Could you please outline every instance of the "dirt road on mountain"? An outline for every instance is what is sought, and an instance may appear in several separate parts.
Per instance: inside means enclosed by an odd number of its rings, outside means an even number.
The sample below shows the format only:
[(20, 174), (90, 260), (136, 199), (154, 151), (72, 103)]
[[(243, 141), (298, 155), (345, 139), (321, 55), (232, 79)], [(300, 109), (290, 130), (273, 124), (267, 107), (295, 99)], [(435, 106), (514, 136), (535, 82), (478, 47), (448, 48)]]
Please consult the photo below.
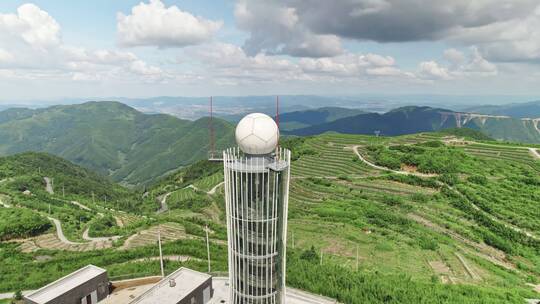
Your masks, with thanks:
[(116, 240), (120, 238), (120, 236), (115, 235), (117, 236), (103, 237), (90, 237), (89, 234), (89, 228), (86, 228), (83, 233), (82, 236), (83, 239), (93, 242), (104, 242), (109, 241)]
[(533, 148), (528, 148), (531, 153), (536, 159), (540, 159), (540, 153), (538, 151), (540, 150)]
[(225, 181), (221, 182), (215, 186), (210, 190), (206, 193), (209, 195), (211, 195), (215, 194), (215, 193), (219, 187), (223, 185), (225, 183), (223, 182)]
[(52, 184), (52, 180), (48, 177), (44, 177), (44, 180), (46, 184), (46, 188), (45, 190), (50, 194), (54, 194), (54, 192)]
[(73, 242), (67, 239), (64, 234), (61, 226), (61, 222), (58, 220), (54, 218), (50, 217), (47, 218), (53, 222), (56, 228), (57, 234), (58, 239), (63, 243), (71, 245), (80, 245), (85, 243), (83, 243)]
[(397, 174), (408, 175), (412, 175), (422, 177), (431, 177), (438, 176), (435, 174), (429, 174), (417, 172), (408, 171), (396, 170), (390, 169), (385, 167), (379, 166), (369, 161), (362, 156), (358, 149), (360, 146), (357, 145), (352, 147), (353, 151), (358, 156), (360, 160), (369, 166), (376, 169), (391, 172)]
[(169, 192), (159, 197), (158, 198), (160, 203), (160, 207), (157, 213), (162, 213), (168, 211), (168, 207), (166, 201), (169, 195), (170, 196), (172, 193), (173, 192)]

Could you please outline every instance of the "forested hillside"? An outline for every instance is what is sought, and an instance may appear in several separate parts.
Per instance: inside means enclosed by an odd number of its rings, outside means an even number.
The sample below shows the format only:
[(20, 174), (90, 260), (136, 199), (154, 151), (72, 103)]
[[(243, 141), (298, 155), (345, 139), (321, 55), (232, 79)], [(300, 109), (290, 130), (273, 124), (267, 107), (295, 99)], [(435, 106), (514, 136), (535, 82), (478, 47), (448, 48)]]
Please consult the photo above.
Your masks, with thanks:
[(288, 131), (329, 122), (343, 118), (358, 115), (365, 112), (361, 110), (336, 107), (324, 107), (322, 108), (314, 109), (290, 112), (282, 113), (279, 118), (280, 122), (280, 129), (284, 131)]
[(392, 136), (425, 132), (437, 131), (447, 128), (463, 127), (477, 130), (497, 140), (533, 143), (540, 143), (540, 130), (538, 126), (538, 121), (506, 117), (493, 117), (475, 114), (453, 112), (448, 110), (428, 107), (409, 106), (392, 110), (383, 114), (375, 113), (367, 113), (346, 117), (328, 122), (322, 121), (318, 124), (286, 130), (283, 133), (303, 136), (321, 134), (327, 132), (335, 132), (347, 134), (361, 134), (372, 135), (376, 132), (384, 136)]
[[(450, 129), (440, 133), (426, 133), (395, 137), (331, 134), (286, 139), (280, 144), (292, 150), (293, 156), (289, 206), (287, 277), (288, 285), (332, 297), (343, 303), (522, 303), (525, 299), (538, 297), (534, 290), (540, 286), (540, 215), (536, 206), (540, 198), (540, 160), (535, 153), (540, 147), (498, 143), (474, 131)], [(4, 262), (0, 291), (35, 288), (89, 263), (107, 268), (113, 280), (160, 273), (156, 241), (159, 230), (164, 241), (165, 269), (170, 272), (181, 266), (206, 270), (205, 228), (208, 224), (211, 243), (212, 269), (219, 272), (227, 270), (225, 209), (223, 195), (223, 174), (221, 163), (199, 161), (155, 182), (139, 192), (125, 189), (87, 170), (53, 156), (29, 153), (0, 159), (1, 236), (0, 255)], [(67, 241), (60, 238), (57, 224), (58, 220)]]
[(540, 101), (530, 101), (532, 102), (520, 103), (516, 103), (500, 105), (485, 105), (469, 107), (464, 110), (470, 112), (483, 114), (498, 115), (503, 115), (518, 118), (540, 118)]
[[(6, 155), (27, 151), (42, 151), (57, 155), (105, 175), (111, 176), (114, 180), (130, 184), (148, 183), (152, 179), (202, 158), (206, 158), (209, 142), (208, 119), (204, 118), (194, 121), (183, 120), (167, 115), (153, 115), (143, 114), (123, 104), (115, 102), (89, 102), (80, 105), (58, 106), (38, 110), (20, 109), (12, 109), (0, 112), (0, 154)], [(222, 148), (232, 143), (232, 125), (220, 119), (214, 119), (216, 147)]]

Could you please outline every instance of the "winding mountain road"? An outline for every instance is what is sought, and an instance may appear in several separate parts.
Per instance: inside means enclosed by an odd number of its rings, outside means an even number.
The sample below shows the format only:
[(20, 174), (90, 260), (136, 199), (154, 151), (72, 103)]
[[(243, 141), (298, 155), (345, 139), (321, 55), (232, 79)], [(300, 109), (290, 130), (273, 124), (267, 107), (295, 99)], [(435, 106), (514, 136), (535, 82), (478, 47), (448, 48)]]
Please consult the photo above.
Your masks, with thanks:
[(215, 186), (210, 190), (206, 193), (209, 195), (214, 195), (219, 187), (223, 185), (224, 184), (224, 180), (223, 182), (221, 182)]
[(536, 159), (540, 159), (540, 152), (539, 154), (538, 149), (532, 148), (528, 148), (531, 153)]
[(169, 192), (158, 198), (160, 203), (160, 208), (157, 212), (158, 214), (161, 213), (168, 211), (168, 207), (166, 201), (168, 197), (169, 196), (174, 192)]
[(89, 234), (89, 228), (86, 228), (83, 233), (82, 236), (83, 239), (93, 242), (104, 242), (116, 240), (120, 238), (121, 237), (117, 235), (108, 237), (90, 237)]
[(44, 178), (46, 185), (46, 191), (50, 194), (54, 194), (54, 192), (52, 184), (52, 180), (48, 177), (44, 177)]
[[(177, 189), (175, 190), (167, 193), (159, 197), (158, 198), (158, 199), (160, 203), (160, 209), (155, 213), (162, 213), (168, 211), (168, 207), (166, 202), (168, 197), (174, 192), (179, 190)], [(210, 195), (214, 195), (219, 187), (223, 185), (225, 181), (223, 181), (214, 186), (213, 188), (206, 192), (206, 194)], [(205, 192), (192, 184), (191, 184), (181, 189), (185, 189), (190, 188), (196, 191)]]
[(83, 243), (73, 242), (67, 239), (64, 234), (61, 226), (61, 222), (58, 220), (54, 218), (50, 217), (47, 218), (52, 221), (54, 224), (56, 228), (57, 234), (58, 239), (63, 243), (71, 245), (81, 245), (85, 243)]
[(358, 148), (362, 146), (357, 145), (352, 147), (353, 150), (360, 160), (369, 166), (379, 170), (391, 172), (397, 174), (408, 175), (412, 175), (422, 177), (434, 177), (438, 175), (436, 174), (430, 174), (415, 172), (399, 170), (395, 170), (380, 166), (377, 165), (369, 161), (362, 156), (358, 149)]
[[(483, 210), (464, 196), (463, 194), (453, 187), (448, 187), (453, 191), (464, 198), (468, 202), (469, 202), (474, 209), (478, 211), (482, 212), (492, 220), (502, 225), (519, 233), (522, 233), (528, 237), (535, 240), (540, 240), (540, 237), (524, 229), (515, 226)], [(370, 162), (363, 157), (360, 153), (358, 149), (360, 146), (352, 146), (355, 153), (359, 158), (362, 161), (366, 164), (376, 169), (394, 173), (399, 174), (409, 175), (413, 175), (421, 177), (433, 177), (438, 175), (426, 174), (415, 172), (402, 171), (394, 170), (376, 165)]]

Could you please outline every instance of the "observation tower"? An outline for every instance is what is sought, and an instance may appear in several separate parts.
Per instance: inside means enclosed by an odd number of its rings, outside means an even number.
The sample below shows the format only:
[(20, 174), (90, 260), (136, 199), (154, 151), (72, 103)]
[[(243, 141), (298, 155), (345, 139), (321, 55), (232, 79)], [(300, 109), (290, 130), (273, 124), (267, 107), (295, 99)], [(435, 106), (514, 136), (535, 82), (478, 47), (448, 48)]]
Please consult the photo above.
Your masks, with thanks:
[(246, 116), (238, 123), (235, 134), (238, 147), (228, 149), (223, 152), (226, 212), (228, 230), (228, 260), (230, 284), (230, 304), (285, 304), (285, 272), (288, 198), (290, 175), (290, 151), (279, 147), (279, 129), (274, 120), (265, 114), (254, 113)]

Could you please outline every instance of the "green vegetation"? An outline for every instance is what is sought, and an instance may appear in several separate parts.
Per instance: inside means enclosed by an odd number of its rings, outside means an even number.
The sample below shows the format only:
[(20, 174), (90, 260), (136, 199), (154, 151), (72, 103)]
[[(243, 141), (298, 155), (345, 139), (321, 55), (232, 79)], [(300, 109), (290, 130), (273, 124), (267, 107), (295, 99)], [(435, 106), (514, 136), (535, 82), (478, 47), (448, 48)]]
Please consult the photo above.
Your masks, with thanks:
[(21, 238), (33, 236), (42, 233), (51, 227), (50, 222), (45, 218), (35, 213), (28, 210), (15, 208), (0, 208), (0, 241), (3, 241), (15, 238)]
[[(27, 151), (39, 151), (54, 154), (119, 181), (133, 185), (146, 183), (171, 171), (207, 157), (208, 143), (208, 118), (203, 118), (193, 122), (162, 114), (152, 115), (143, 114), (123, 104), (116, 102), (89, 102), (83, 104), (53, 107), (34, 110), (23, 109), (13, 110), (0, 116), (0, 154), (6, 155)], [(232, 125), (220, 119), (213, 119), (217, 149), (222, 148), (232, 143)]]
[(469, 139), (478, 140), (485, 140), (489, 141), (494, 139), (477, 130), (464, 127), (466, 128), (451, 128), (440, 130), (439, 132), (446, 135), (452, 135)]
[[(337, 132), (345, 134), (362, 134), (373, 135), (376, 130), (383, 136), (392, 136), (425, 132), (441, 131), (447, 128), (454, 129), (446, 132), (454, 135), (468, 137), (473, 136), (477, 139), (490, 140), (484, 136), (480, 132), (492, 138), (500, 140), (533, 143), (540, 143), (540, 134), (531, 120), (524, 121), (518, 118), (505, 118), (472, 116), (462, 125), (456, 125), (456, 119), (451, 115), (444, 115), (440, 113), (449, 113), (453, 111), (422, 106), (408, 106), (395, 109), (383, 114), (373, 113), (365, 113), (347, 116), (331, 121), (320, 119), (318, 123), (311, 123), (307, 126), (301, 126), (288, 130), (287, 134), (304, 136), (321, 134), (327, 132)], [(306, 113), (303, 118), (300, 111), (295, 117), (295, 121), (301, 121), (314, 115)], [(476, 132), (467, 130), (473, 128)]]
[[(414, 280), (406, 274), (387, 274), (373, 273), (366, 269), (355, 271), (331, 261), (321, 265), (317, 264), (319, 259), (316, 252), (311, 250), (300, 253), (289, 252), (287, 259), (288, 264), (287, 273), (287, 283), (297, 288), (305, 289), (337, 299), (340, 303), (454, 303), (458, 304), (467, 303), (473, 304), (480, 303), (514, 303), (519, 304), (523, 303), (524, 294), (518, 290), (497, 288), (481, 288), (470, 286), (446, 286), (436, 282), (419, 282)], [(531, 291), (530, 296), (535, 296)]]
[(394, 145), (390, 146), (378, 145), (371, 145), (366, 148), (369, 158), (374, 160), (375, 164), (395, 170), (402, 168), (404, 166), (409, 166), (423, 173), (427, 173), (450, 174), (459, 172), (464, 167), (471, 163), (472, 159), (461, 150), (454, 148), (448, 148), (440, 141), (430, 141), (411, 145)]
[(101, 217), (97, 217), (95, 220), (90, 223), (89, 228), (89, 235), (92, 237), (100, 237), (116, 235), (120, 233), (115, 219), (112, 215), (108, 214)]
[[(490, 143), (459, 146), (450, 146), (441, 141), (449, 134), (437, 133), (425, 133), (392, 138), (329, 134), (303, 139), (302, 145), (317, 147), (323, 152), (317, 159), (303, 154), (293, 164), (293, 176), (317, 176), (322, 178), (293, 178), (289, 211), (289, 245), (293, 234), (296, 249), (309, 250), (313, 245), (317, 254), (322, 250), (326, 259), (322, 267), (317, 265), (318, 258), (311, 258), (315, 263), (303, 264), (297, 268), (292, 257), (288, 259), (289, 284), (339, 299), (348, 303), (409, 303), (435, 302), (454, 303), (521, 303), (524, 297), (537, 297), (527, 283), (538, 283), (540, 274), (538, 243), (534, 238), (526, 235), (523, 231), (534, 234), (538, 229), (538, 208), (533, 207), (539, 199), (538, 174), (539, 161), (535, 161), (525, 148), (502, 145), (494, 147)], [(381, 166), (412, 172), (408, 175), (362, 168), (366, 164), (356, 161), (351, 146), (358, 146), (363, 157)], [(329, 161), (334, 162), (326, 172), (342, 172), (325, 176), (316, 171), (321, 166), (325, 168)], [(354, 271), (356, 249), (360, 257), (360, 269), (358, 273)], [(433, 175), (416, 175), (415, 171)], [(338, 162), (334, 161), (335, 155), (341, 155)], [(471, 269), (472, 274), (467, 272), (465, 264)], [(490, 152), (495, 147), (501, 152)]]
[[(523, 303), (524, 298), (538, 297), (529, 285), (540, 283), (540, 212), (536, 205), (540, 199), (540, 161), (534, 159), (526, 147), (486, 141), (461, 143), (457, 138), (465, 135), (439, 132), (393, 137), (333, 134), (282, 140), (281, 145), (294, 151), (289, 207), (287, 283), (291, 286), (332, 297), (343, 303)], [(0, 242), (0, 291), (35, 288), (89, 263), (107, 268), (113, 280), (160, 273), (155, 243), (158, 229), (164, 241), (165, 255), (185, 255), (193, 258), (187, 262), (166, 262), (167, 273), (181, 266), (206, 271), (205, 226), (209, 227), (213, 271), (226, 271), (227, 265), (223, 187), (216, 187), (223, 179), (222, 164), (201, 161), (180, 169), (140, 191), (127, 190), (66, 161), (48, 155), (29, 153), (0, 159), (0, 198), (12, 208), (0, 207), (0, 216), (14, 210), (40, 218), (49, 226), (39, 231), (34, 243), (26, 241), (19, 243)], [(45, 216), (60, 219), (65, 234), (71, 241), (88, 242), (80, 237), (88, 228), (91, 236), (121, 236), (106, 248), (47, 246), (55, 238)], [(401, 172), (376, 169), (360, 160), (356, 151), (369, 162)], [(46, 193), (44, 176), (54, 180), (54, 194)], [(167, 209), (158, 211), (162, 201), (166, 201)], [(10, 216), (9, 225), (17, 224)]]
[(280, 117), (280, 129), (283, 131), (289, 131), (328, 122), (334, 121), (343, 118), (361, 114), (366, 112), (361, 110), (335, 107), (324, 107), (322, 108), (283, 113)]

